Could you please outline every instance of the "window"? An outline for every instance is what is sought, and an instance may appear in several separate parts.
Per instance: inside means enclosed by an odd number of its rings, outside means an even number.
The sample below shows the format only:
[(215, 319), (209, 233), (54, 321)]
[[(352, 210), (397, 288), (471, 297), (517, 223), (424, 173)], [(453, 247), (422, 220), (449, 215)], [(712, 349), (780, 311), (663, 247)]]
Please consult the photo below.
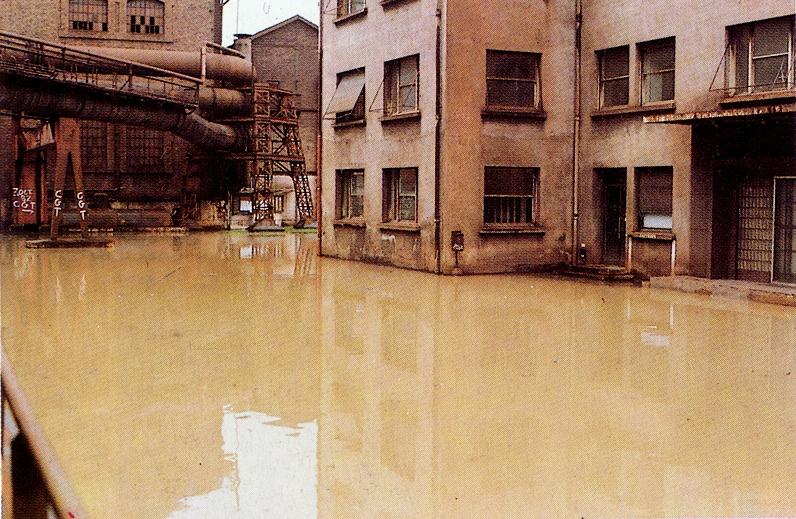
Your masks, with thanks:
[(732, 50), (731, 69), (729, 77), (731, 92), (738, 94), (760, 92), (793, 88), (794, 82), (793, 72), (794, 54), (794, 17), (785, 17), (730, 28), (730, 42)]
[(599, 89), (600, 107), (624, 106), (629, 104), (629, 87), (630, 83), (629, 68), (629, 46), (624, 46), (598, 52), (600, 74)]
[(672, 230), (672, 167), (655, 167), (653, 168), (636, 168), (637, 204), (640, 229), (655, 229)]
[(107, 172), (107, 123), (83, 120), (80, 123), (81, 132), (80, 135), (81, 157), (82, 168), (84, 173), (102, 173)]
[(500, 167), (486, 167), (485, 172), (484, 211), (484, 224), (533, 224), (536, 218), (535, 209), (535, 203), (538, 179), (538, 169), (532, 168)]
[(272, 197), (272, 205), (274, 213), (280, 213), (284, 212), (284, 194), (273, 194)]
[(332, 116), (337, 124), (356, 122), (365, 120), (365, 71), (363, 68), (338, 74), (338, 79), (337, 88), (325, 113)]
[(356, 218), (364, 216), (364, 170), (337, 170), (337, 217), (343, 219)]
[(127, 13), (130, 24), (129, 29), (130, 33), (160, 34), (164, 32), (165, 4), (158, 0), (128, 0), (127, 5)]
[(163, 171), (164, 167), (164, 135), (162, 131), (152, 129), (144, 127), (136, 127), (128, 126), (126, 129), (126, 137), (127, 145), (126, 149), (127, 161), (127, 173), (159, 173)]
[(531, 53), (487, 50), (486, 62), (487, 98), (487, 106), (501, 108), (538, 108), (539, 104), (538, 72), (540, 55)]
[(673, 100), (675, 89), (675, 38), (670, 38), (663, 40), (640, 44), (639, 49), (642, 74), (642, 104)]
[(385, 63), (384, 80), (384, 112), (386, 116), (417, 112), (419, 105), (419, 56), (417, 55)]
[(337, 17), (339, 18), (358, 13), (364, 11), (366, 6), (366, 0), (337, 0)]
[(400, 169), (384, 169), (383, 174), (383, 187), (382, 214), (384, 222), (417, 222), (417, 188), (418, 170), (414, 168), (402, 168)]
[(107, 0), (69, 0), (69, 21), (71, 29), (75, 30), (105, 32), (108, 32), (108, 5)]

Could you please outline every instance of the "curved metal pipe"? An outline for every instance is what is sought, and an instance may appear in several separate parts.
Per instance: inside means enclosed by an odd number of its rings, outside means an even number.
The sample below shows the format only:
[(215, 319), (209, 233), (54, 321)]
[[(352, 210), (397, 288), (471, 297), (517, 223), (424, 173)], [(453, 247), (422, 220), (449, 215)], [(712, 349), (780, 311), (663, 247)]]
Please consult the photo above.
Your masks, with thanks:
[(237, 90), (223, 88), (200, 86), (197, 101), (200, 107), (205, 110), (216, 111), (226, 113), (251, 113), (252, 109), (252, 102), (249, 95), (241, 91)]
[(115, 97), (84, 94), (76, 90), (68, 91), (53, 89), (32, 84), (22, 86), (0, 78), (0, 108), (11, 111), (46, 117), (59, 116), (148, 127), (171, 132), (191, 142), (204, 148), (235, 151), (244, 149), (248, 140), (245, 133), (226, 125), (211, 122), (195, 113), (186, 113), (183, 109), (153, 102), (125, 99)]

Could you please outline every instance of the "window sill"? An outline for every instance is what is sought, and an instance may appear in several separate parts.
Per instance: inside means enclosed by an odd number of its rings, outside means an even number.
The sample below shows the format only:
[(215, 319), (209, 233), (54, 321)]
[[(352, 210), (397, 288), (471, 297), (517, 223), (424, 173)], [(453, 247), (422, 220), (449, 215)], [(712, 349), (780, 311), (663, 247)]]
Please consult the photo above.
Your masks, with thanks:
[(639, 105), (627, 106), (604, 108), (593, 111), (591, 115), (592, 119), (596, 119), (619, 116), (642, 114), (657, 113), (671, 112), (676, 110), (676, 103), (673, 101), (666, 101), (664, 102), (652, 103), (644, 105)]
[(406, 121), (419, 120), (421, 117), (421, 111), (416, 111), (414, 112), (404, 113), (392, 115), (385, 115), (380, 118), (381, 123), (387, 123), (401, 121)]
[(333, 226), (336, 227), (365, 228), (366, 228), (366, 221), (362, 218), (344, 218), (342, 219), (337, 219), (333, 221)]
[(73, 30), (65, 30), (58, 34), (60, 38), (67, 39), (88, 39), (114, 41), (134, 41), (139, 42), (144, 41), (164, 43), (174, 43), (173, 39), (169, 38), (164, 34), (157, 35), (135, 34), (127, 33), (123, 36), (118, 35), (118, 33), (108, 32), (96, 32)]
[(397, 231), (402, 232), (417, 233), (421, 231), (420, 225), (414, 222), (386, 222), (379, 225), (379, 229), (383, 231)]
[(345, 122), (333, 123), (332, 126), (335, 129), (339, 129), (357, 127), (363, 127), (367, 124), (365, 118), (360, 120), (350, 121)]
[(547, 113), (542, 110), (534, 108), (508, 107), (499, 107), (489, 106), (482, 109), (482, 118), (491, 118), (495, 119), (504, 118), (516, 119), (537, 120), (545, 120), (547, 117)]
[(749, 104), (762, 104), (772, 102), (791, 102), (796, 101), (796, 90), (783, 90), (746, 94), (737, 94), (719, 101), (721, 106), (733, 106)]
[(343, 24), (361, 17), (364, 17), (368, 11), (366, 7), (360, 11), (342, 16), (338, 17), (334, 20), (334, 24), (337, 25)]
[(547, 232), (545, 228), (538, 226), (499, 225), (495, 225), (485, 224), (479, 232), (482, 235), (533, 235), (542, 236)]
[(388, 8), (410, 1), (408, 0), (381, 0), (380, 4), (384, 9)]
[(676, 238), (672, 231), (663, 230), (643, 229), (638, 231), (628, 233), (628, 236), (634, 239), (660, 241), (674, 241)]

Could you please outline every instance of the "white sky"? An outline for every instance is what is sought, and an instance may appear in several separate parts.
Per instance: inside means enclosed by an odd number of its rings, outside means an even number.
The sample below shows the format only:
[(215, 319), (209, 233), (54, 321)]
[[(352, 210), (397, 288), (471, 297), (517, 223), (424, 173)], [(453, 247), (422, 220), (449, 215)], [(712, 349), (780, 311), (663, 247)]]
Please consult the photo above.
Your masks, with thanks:
[(232, 44), (234, 33), (246, 33), (253, 34), (265, 28), (298, 14), (317, 24), (319, 13), (319, 7), (318, 0), (230, 0), (224, 8), (223, 23), (223, 43), (227, 45)]

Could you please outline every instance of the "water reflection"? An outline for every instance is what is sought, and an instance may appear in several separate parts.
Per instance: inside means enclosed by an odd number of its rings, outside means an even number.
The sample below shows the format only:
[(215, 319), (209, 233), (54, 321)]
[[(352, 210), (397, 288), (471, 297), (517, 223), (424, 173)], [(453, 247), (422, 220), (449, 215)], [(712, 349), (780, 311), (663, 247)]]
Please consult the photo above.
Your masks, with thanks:
[(94, 517), (287, 517), (356, 518), (796, 516), (796, 314), (788, 308), (631, 287), (612, 287), (522, 276), (450, 278), (315, 257), (317, 242), (309, 236), (266, 237), (243, 234), (203, 234), (184, 236), (119, 237), (112, 251), (27, 251), (16, 239), (0, 239), (3, 342), (75, 487)]
[(228, 518), (258, 518), (262, 517), (308, 519), (316, 517), (316, 491), (317, 473), (316, 469), (317, 427), (315, 423), (298, 424), (297, 428), (278, 425), (279, 418), (256, 412), (234, 412), (231, 406), (225, 406), (221, 428), (222, 432), (224, 458), (233, 464), (233, 473), (222, 478), (221, 487), (206, 494), (181, 499), (181, 509), (169, 515), (169, 519)]

